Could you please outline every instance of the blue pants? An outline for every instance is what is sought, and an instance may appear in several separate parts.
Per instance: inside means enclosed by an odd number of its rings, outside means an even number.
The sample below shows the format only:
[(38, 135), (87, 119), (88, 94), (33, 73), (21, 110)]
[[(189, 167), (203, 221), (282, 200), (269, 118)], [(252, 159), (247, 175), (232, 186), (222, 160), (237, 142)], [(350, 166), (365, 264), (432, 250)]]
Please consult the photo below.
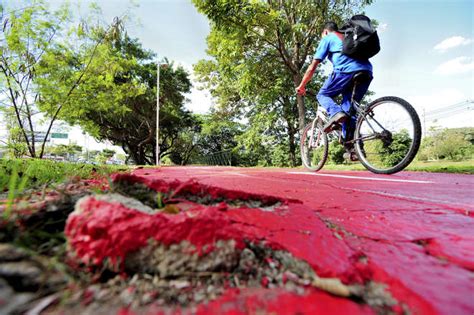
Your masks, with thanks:
[[(317, 99), (322, 106), (326, 109), (330, 117), (342, 111), (346, 112), (348, 114), (350, 113), (352, 90), (352, 86), (351, 82), (352, 78), (355, 73), (349, 73), (333, 72), (324, 83), (317, 96)], [(366, 82), (358, 85), (355, 92), (354, 99), (359, 103), (367, 91), (371, 81)], [(346, 133), (351, 127), (355, 127), (355, 117), (351, 117), (351, 119), (342, 125), (343, 136), (346, 137)], [(335, 97), (342, 94), (342, 104), (338, 105), (333, 99)]]

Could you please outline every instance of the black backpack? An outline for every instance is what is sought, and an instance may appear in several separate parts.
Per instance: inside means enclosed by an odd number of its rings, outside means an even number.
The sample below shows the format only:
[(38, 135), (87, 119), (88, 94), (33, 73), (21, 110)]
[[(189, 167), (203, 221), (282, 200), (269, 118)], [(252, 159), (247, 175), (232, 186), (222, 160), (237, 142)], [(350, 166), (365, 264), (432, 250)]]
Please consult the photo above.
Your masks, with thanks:
[(344, 34), (342, 53), (352, 58), (362, 60), (367, 60), (377, 54), (380, 50), (380, 45), (379, 38), (375, 29), (371, 26), (371, 21), (366, 15), (355, 15), (343, 25), (339, 31)]

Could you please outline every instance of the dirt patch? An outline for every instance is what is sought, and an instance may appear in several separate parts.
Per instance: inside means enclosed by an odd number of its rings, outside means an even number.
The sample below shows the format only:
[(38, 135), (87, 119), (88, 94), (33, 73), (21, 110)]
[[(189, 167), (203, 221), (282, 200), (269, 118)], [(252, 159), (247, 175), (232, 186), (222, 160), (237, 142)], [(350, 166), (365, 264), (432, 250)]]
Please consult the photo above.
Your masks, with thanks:
[(320, 289), (336, 295), (341, 295), (363, 304), (369, 304), (378, 314), (388, 314), (397, 303), (386, 290), (385, 286), (371, 282), (364, 285), (345, 285), (336, 279), (319, 278), (308, 264), (295, 258), (289, 252), (272, 250), (264, 245), (250, 243), (242, 250), (237, 249), (232, 241), (218, 241), (214, 250), (208, 254), (200, 256), (195, 253), (193, 246), (186, 242), (172, 245), (168, 247), (152, 243), (127, 257), (125, 264), (126, 278), (119, 274), (112, 276), (106, 273), (109, 278), (86, 288), (65, 306), (75, 308), (80, 303), (84, 304), (83, 312), (91, 314), (95, 311), (121, 307), (130, 309), (138, 314), (147, 309), (191, 309), (202, 303), (207, 303), (217, 298), (230, 289), (248, 289), (252, 288), (283, 289), (298, 295), (304, 295), (309, 290)]
[[(192, 180), (184, 182), (175, 181), (169, 182), (156, 179), (147, 182), (141, 177), (125, 174), (120, 174), (115, 177), (112, 184), (112, 190), (119, 193), (139, 200), (150, 207), (155, 208), (161, 203), (168, 204), (178, 203), (183, 200), (194, 203), (203, 205), (214, 206), (225, 203), (226, 207), (233, 208), (239, 208), (243, 207), (252, 208), (258, 208), (266, 211), (270, 211), (276, 208), (281, 208), (285, 206), (289, 200), (268, 195), (259, 195), (223, 189), (204, 185)], [(293, 202), (300, 202), (296, 200), (290, 200)]]

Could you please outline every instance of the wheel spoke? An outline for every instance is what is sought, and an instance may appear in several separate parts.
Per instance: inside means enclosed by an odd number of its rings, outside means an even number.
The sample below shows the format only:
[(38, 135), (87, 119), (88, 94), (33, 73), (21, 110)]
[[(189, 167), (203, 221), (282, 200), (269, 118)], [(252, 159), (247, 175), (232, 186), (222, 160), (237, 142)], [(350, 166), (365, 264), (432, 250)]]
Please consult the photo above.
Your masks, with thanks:
[(401, 170), (409, 164), (414, 157), (418, 149), (421, 135), (421, 129), (419, 119), (413, 108), (405, 101), (401, 99), (393, 97), (386, 97), (375, 101), (371, 104), (365, 114), (359, 118), (355, 134), (356, 151), (362, 164), (372, 172), (390, 174)]
[(301, 156), (303, 164), (306, 168), (312, 171), (316, 171), (322, 168), (327, 158), (328, 150), (328, 144), (327, 135), (321, 131), (321, 124), (314, 125), (309, 123), (304, 130), (301, 141)]

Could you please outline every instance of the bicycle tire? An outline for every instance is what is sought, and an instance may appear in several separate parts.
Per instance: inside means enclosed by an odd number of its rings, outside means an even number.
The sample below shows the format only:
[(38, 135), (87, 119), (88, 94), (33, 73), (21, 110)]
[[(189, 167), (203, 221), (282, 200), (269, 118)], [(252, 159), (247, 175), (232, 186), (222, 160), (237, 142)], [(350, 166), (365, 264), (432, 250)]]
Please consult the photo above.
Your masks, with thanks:
[[(307, 124), (304, 129), (302, 135), (300, 142), (300, 150), (302, 162), (306, 169), (315, 172), (319, 171), (324, 165), (327, 160), (328, 156), (328, 141), (327, 134), (323, 132), (322, 127), (322, 123), (318, 121), (315, 127), (315, 129), (320, 137), (321, 138), (317, 138), (318, 143), (317, 143), (319, 151), (314, 153), (316, 154), (314, 156), (310, 155), (308, 144), (309, 140), (311, 139), (309, 134), (312, 128), (312, 123)], [(317, 163), (313, 164), (312, 161), (317, 159)]]
[[(421, 139), (421, 125), (419, 117), (412, 105), (406, 101), (398, 97), (390, 96), (386, 97), (382, 97), (369, 104), (363, 115), (358, 118), (354, 135), (354, 139), (360, 139), (364, 138), (363, 134), (361, 130), (365, 121), (370, 127), (369, 119), (373, 119), (374, 122), (376, 121), (374, 118), (376, 115), (374, 111), (378, 107), (386, 103), (393, 103), (398, 105), (405, 110), (407, 115), (406, 118), (410, 118), (412, 125), (412, 137), (407, 137), (407, 139), (412, 139), (412, 140), (408, 148), (399, 161), (395, 159), (394, 165), (390, 165), (385, 168), (378, 167), (374, 162), (368, 160), (369, 153), (366, 152), (364, 140), (356, 140), (355, 145), (356, 153), (359, 160), (364, 167), (370, 171), (377, 174), (394, 174), (406, 168), (413, 160), (419, 150)], [(396, 156), (401, 154), (398, 152), (394, 153), (387, 149), (384, 150), (390, 153), (381, 153), (381, 156), (386, 155), (386, 159), (391, 159), (390, 154)], [(390, 147), (394, 141), (393, 138), (393, 133), (390, 132)], [(400, 134), (404, 132), (400, 126)], [(405, 132), (408, 136), (409, 129)], [(409, 123), (405, 118), (404, 122)], [(385, 143), (383, 146), (386, 147)]]

